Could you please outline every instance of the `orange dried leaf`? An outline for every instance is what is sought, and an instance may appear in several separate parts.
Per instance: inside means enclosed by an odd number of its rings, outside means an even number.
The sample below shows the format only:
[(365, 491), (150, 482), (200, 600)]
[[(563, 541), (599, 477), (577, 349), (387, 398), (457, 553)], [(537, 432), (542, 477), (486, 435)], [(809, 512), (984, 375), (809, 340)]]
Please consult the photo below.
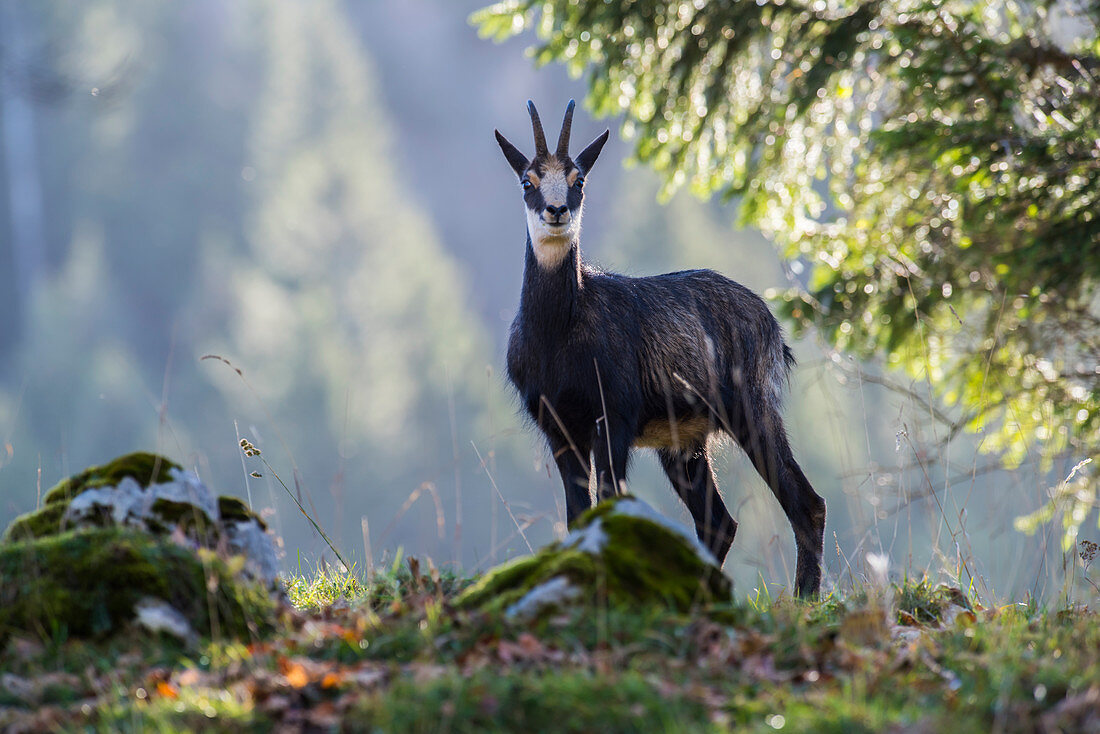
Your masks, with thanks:
[(921, 627), (923, 626), (913, 614), (904, 610), (898, 610), (898, 622), (902, 625), (913, 627)]
[(159, 681), (156, 685), (156, 692), (162, 697), (170, 699), (178, 699), (178, 690), (172, 685), (164, 681)]
[(279, 659), (279, 665), (280, 669), (290, 686), (297, 689), (305, 687), (310, 681), (310, 677), (304, 666), (300, 663), (284, 657)]
[(289, 684), (295, 688), (302, 688), (309, 684), (309, 676), (302, 665), (294, 665), (286, 674), (286, 678)]

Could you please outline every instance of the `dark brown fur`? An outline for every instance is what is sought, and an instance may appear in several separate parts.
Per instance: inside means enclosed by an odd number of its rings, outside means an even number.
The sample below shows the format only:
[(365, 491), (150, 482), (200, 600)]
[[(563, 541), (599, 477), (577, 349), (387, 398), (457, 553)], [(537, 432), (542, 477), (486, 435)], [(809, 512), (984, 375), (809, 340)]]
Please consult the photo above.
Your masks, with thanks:
[[(638, 444), (656, 448), (671, 483), (692, 514), (698, 536), (722, 562), (738, 528), (717, 491), (707, 451), (707, 436), (717, 433), (729, 434), (744, 450), (779, 501), (793, 528), (798, 552), (795, 587), (802, 597), (819, 593), (826, 507), (793, 458), (781, 416), (781, 393), (793, 361), (778, 324), (762, 299), (745, 287), (708, 269), (637, 278), (602, 272), (583, 264), (577, 240), (570, 242), (568, 252), (553, 268), (538, 260), (529, 231), (520, 308), (513, 323), (508, 348), (508, 371), (527, 411), (546, 436), (563, 479), (569, 521), (593, 504), (588, 481), (594, 461), (598, 497), (619, 493), (627, 472), (630, 449)], [(539, 141), (540, 125), (536, 133), (536, 157), (531, 162), (497, 132), (502, 149), (521, 181), (529, 169), (542, 171), (550, 155)], [(587, 176), (606, 137), (605, 133), (573, 160), (556, 150), (556, 163)], [(524, 192), (527, 207), (540, 216), (546, 204), (535, 186)], [(584, 192), (571, 186), (565, 204), (579, 218)]]

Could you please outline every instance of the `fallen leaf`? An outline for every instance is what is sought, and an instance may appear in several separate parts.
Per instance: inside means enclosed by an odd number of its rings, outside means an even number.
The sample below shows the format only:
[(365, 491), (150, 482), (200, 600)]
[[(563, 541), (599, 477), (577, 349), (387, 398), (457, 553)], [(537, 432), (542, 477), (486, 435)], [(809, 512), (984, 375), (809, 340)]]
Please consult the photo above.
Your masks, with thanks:
[(956, 604), (949, 604), (941, 616), (942, 626), (948, 628), (954, 625), (965, 626), (975, 623), (977, 619), (976, 615), (971, 610)]
[(310, 681), (310, 677), (304, 666), (301, 663), (282, 656), (279, 660), (279, 665), (280, 671), (284, 676), (291, 687), (298, 689), (305, 687)]
[(164, 681), (159, 681), (156, 685), (156, 690), (159, 695), (165, 698), (172, 699), (178, 699), (178, 690), (173, 686), (171, 684)]
[(921, 623), (917, 620), (915, 616), (909, 612), (904, 610), (899, 610), (897, 615), (899, 624), (911, 627), (922, 627)]
[(249, 656), (254, 656), (267, 653), (271, 651), (273, 646), (270, 642), (254, 642), (246, 645), (246, 650)]

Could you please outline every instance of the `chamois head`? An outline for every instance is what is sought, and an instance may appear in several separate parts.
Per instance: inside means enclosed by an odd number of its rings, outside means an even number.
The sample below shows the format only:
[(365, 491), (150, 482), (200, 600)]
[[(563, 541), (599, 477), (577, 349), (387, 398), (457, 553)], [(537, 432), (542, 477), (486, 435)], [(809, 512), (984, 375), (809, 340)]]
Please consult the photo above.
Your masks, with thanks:
[(530, 160), (499, 132), (495, 131), (496, 138), (507, 160), (519, 178), (524, 194), (529, 235), (539, 264), (545, 268), (554, 268), (562, 261), (578, 238), (582, 211), (584, 182), (609, 136), (609, 129), (605, 131), (588, 145), (574, 160), (568, 153), (571, 124), (575, 103), (572, 99), (568, 104), (556, 149), (552, 154), (548, 149), (542, 126), (533, 102), (528, 101), (528, 109), (532, 121), (535, 144), (535, 156)]

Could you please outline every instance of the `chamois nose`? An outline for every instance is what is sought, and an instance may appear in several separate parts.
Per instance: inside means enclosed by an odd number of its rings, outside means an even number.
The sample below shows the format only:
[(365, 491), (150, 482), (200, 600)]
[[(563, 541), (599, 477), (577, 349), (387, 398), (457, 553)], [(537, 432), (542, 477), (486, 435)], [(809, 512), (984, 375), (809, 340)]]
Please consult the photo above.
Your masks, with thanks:
[(551, 219), (559, 219), (567, 213), (567, 205), (555, 206), (548, 205), (546, 208), (547, 217)]

